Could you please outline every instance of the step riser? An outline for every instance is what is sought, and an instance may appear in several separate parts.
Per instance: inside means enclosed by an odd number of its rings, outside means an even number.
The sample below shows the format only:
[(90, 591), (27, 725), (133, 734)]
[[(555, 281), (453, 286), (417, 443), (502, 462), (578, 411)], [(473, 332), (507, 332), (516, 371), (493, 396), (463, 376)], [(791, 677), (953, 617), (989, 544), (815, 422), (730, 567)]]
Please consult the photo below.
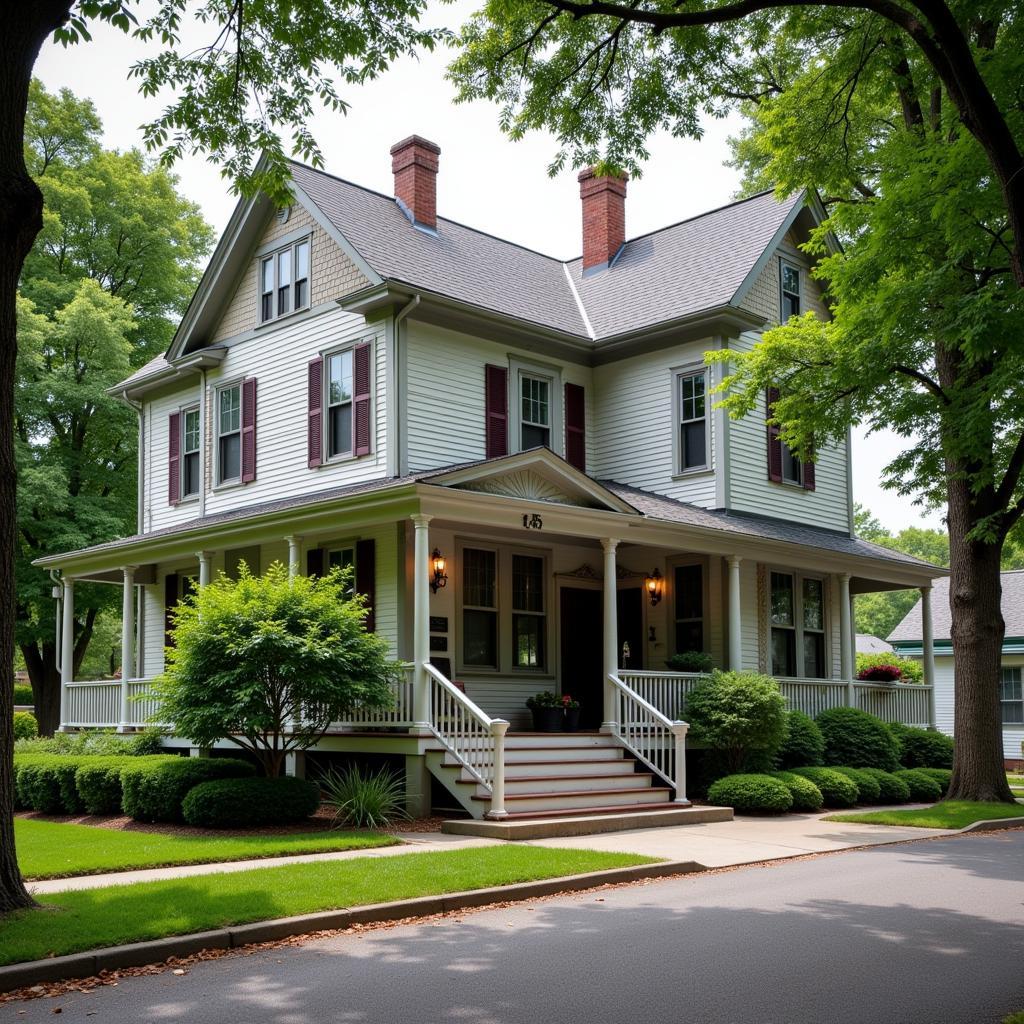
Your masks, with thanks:
[[(505, 788), (507, 796), (519, 794), (532, 793), (542, 796), (563, 791), (601, 791), (613, 789), (633, 789), (645, 782), (650, 783), (651, 778), (632, 774), (610, 778), (599, 777), (591, 778), (577, 778), (571, 777), (546, 779), (541, 782), (529, 779), (511, 780), (506, 777)], [(481, 795), (486, 795), (486, 791), (479, 786), (477, 792)]]
[(615, 760), (604, 760), (589, 762), (561, 762), (557, 764), (535, 763), (513, 763), (506, 761), (506, 783), (515, 779), (543, 776), (556, 776), (564, 774), (581, 775), (619, 775), (630, 776), (634, 775), (634, 762), (619, 758)]
[(540, 747), (558, 747), (563, 746), (585, 748), (619, 747), (615, 736), (600, 734), (596, 735), (551, 733), (553, 734), (506, 734), (505, 745), (507, 750), (519, 750)]
[(663, 803), (672, 797), (663, 789), (649, 790), (623, 791), (617, 794), (603, 794), (599, 797), (583, 792), (571, 796), (554, 793), (531, 798), (507, 802), (506, 808), (517, 813), (553, 811), (575, 808), (623, 807), (653, 803)]
[(623, 759), (624, 752), (622, 748), (608, 747), (578, 748), (539, 748), (526, 748), (506, 749), (505, 761), (506, 765), (539, 760), (548, 761), (575, 760), (614, 761)]

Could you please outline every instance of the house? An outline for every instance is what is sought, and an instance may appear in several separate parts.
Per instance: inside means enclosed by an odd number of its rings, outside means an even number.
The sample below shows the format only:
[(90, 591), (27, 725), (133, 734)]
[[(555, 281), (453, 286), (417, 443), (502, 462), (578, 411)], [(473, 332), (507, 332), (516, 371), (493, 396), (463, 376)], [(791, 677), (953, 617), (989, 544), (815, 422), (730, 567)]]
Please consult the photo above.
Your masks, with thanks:
[[(815, 196), (761, 194), (639, 237), (625, 238), (626, 179), (581, 172), (582, 257), (563, 262), (437, 215), (438, 146), (414, 135), (393, 147), (394, 196), (294, 163), (292, 205), (278, 211), (262, 196), (239, 203), (169, 349), (115, 389), (139, 414), (138, 534), (36, 563), (60, 573), (64, 650), (70, 649), (75, 582), (100, 580), (124, 587), (123, 681), (76, 682), (65, 659), (61, 706), (63, 727), (137, 726), (158, 710), (143, 695), (163, 667), (168, 611), (193, 588), (245, 562), (257, 572), (278, 559), (295, 574), (348, 565), (371, 608), (369, 623), (410, 667), (393, 709), (337, 723), (317, 751), (378, 751), (405, 758), (410, 793), (428, 793), (430, 772), (475, 818), (685, 803), (685, 696), (700, 677), (666, 670), (673, 652), (706, 651), (718, 666), (772, 672), (794, 706), (811, 712), (847, 702), (914, 723), (931, 722), (930, 689), (880, 687), (854, 682), (853, 596), (875, 590), (928, 587), (943, 570), (854, 537), (849, 443), (819, 449), (815, 462), (800, 462), (766, 423), (767, 394), (755, 414), (731, 423), (710, 394), (725, 371), (705, 365), (706, 350), (753, 347), (765, 326), (807, 309), (829, 316), (800, 245), (823, 215)], [(545, 688), (579, 698), (586, 732), (569, 737), (528, 735), (526, 697)]]
[[(1001, 572), (1001, 607), (1005, 626), (999, 679), (1004, 757), (1008, 768), (1024, 768), (1024, 685), (1021, 680), (1024, 669), (1024, 570)], [(935, 726), (952, 737), (954, 733), (954, 684), (955, 672), (951, 636), (951, 614), (949, 598), (949, 578), (936, 581), (933, 597), (935, 601), (933, 626)], [(897, 653), (910, 657), (923, 658), (922, 604), (918, 602), (888, 637)]]
[(855, 637), (855, 649), (857, 654), (866, 654), (870, 655), (884, 653), (889, 653), (893, 651), (893, 646), (886, 641), (872, 634), (864, 634), (858, 633)]

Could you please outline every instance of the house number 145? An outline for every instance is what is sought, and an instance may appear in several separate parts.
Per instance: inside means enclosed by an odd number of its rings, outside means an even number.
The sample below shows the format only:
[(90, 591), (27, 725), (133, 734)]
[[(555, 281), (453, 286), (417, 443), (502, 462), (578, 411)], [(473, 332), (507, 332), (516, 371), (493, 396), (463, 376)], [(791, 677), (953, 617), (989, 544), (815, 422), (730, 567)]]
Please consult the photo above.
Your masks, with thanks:
[(537, 513), (531, 514), (523, 514), (522, 519), (522, 524), (525, 529), (534, 529), (539, 530), (543, 528), (543, 521), (541, 515)]

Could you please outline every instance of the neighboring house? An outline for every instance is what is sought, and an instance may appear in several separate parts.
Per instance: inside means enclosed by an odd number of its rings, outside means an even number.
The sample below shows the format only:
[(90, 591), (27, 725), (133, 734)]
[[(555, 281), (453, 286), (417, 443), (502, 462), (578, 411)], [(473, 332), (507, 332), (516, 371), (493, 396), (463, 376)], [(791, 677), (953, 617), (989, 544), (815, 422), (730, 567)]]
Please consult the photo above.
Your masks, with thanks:
[[(1008, 766), (1020, 767), (1024, 761), (1024, 683), (1024, 570), (1001, 572), (1001, 608), (1005, 626), (999, 683), (1001, 707), (1004, 757)], [(935, 670), (934, 685), (937, 728), (952, 736), (954, 732), (954, 662), (951, 638), (951, 614), (949, 600), (949, 578), (936, 581), (933, 596), (934, 611), (933, 628)], [(912, 657), (922, 657), (922, 609), (919, 601), (888, 637), (897, 653)]]
[(888, 653), (893, 651), (893, 646), (884, 640), (871, 634), (864, 634), (858, 633), (855, 638), (856, 654), (871, 654)]
[[(822, 215), (815, 197), (762, 194), (627, 241), (624, 179), (581, 173), (583, 256), (564, 263), (435, 215), (439, 148), (414, 136), (393, 147), (394, 198), (294, 163), (294, 203), (278, 212), (263, 197), (239, 203), (169, 349), (115, 389), (140, 415), (138, 535), (38, 561), (63, 575), (65, 648), (69, 646), (75, 580), (101, 580), (125, 585), (125, 683), (63, 682), (62, 720), (66, 727), (137, 725), (155, 708), (131, 701), (163, 667), (169, 612), (190, 589), (245, 562), (256, 572), (279, 560), (298, 573), (349, 565), (371, 608), (369, 623), (411, 667), (394, 711), (339, 724), (318, 749), (405, 754), (412, 788), (425, 792), (425, 764), (473, 814), (502, 811), (501, 719), (525, 727), (527, 696), (547, 688), (580, 698), (585, 727), (603, 730), (558, 754), (558, 741), (509, 736), (511, 749), (534, 744), (542, 761), (569, 760), (568, 777), (526, 782), (510, 766), (507, 806), (520, 812), (683, 800), (680, 716), (691, 677), (665, 671), (670, 654), (694, 649), (709, 652), (718, 666), (772, 672), (794, 705), (812, 711), (850, 701), (890, 717), (929, 722), (928, 690), (916, 686), (896, 703), (893, 689), (853, 684), (852, 594), (924, 586), (944, 570), (854, 537), (849, 443), (819, 449), (815, 463), (798, 461), (766, 423), (767, 394), (751, 416), (731, 422), (710, 394), (725, 370), (704, 365), (706, 350), (751, 348), (766, 326), (807, 310), (829, 315), (801, 246)], [(616, 762), (605, 771), (584, 763), (595, 756)], [(635, 775), (626, 748), (651, 770)]]

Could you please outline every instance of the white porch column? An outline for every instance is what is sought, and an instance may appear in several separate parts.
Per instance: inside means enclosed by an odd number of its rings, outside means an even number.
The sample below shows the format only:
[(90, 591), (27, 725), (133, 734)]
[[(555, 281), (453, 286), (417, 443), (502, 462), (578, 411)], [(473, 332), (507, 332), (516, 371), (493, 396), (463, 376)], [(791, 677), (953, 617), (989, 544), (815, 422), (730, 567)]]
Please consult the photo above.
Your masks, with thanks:
[(213, 552), (204, 550), (198, 552), (199, 566), (199, 587), (207, 586), (211, 581), (212, 575), (212, 564)]
[(922, 647), (923, 675), (924, 683), (931, 687), (928, 698), (929, 712), (929, 727), (936, 728), (935, 678), (933, 623), (931, 601), (932, 585), (920, 587), (922, 610)]
[(288, 572), (289, 578), (293, 578), (300, 574), (300, 562), (301, 538), (294, 535), (290, 535), (285, 538), (288, 545)]
[(727, 557), (728, 569), (728, 605), (729, 611), (728, 634), (728, 668), (733, 671), (740, 671), (742, 667), (741, 586), (740, 571), (741, 559), (735, 555)]
[(74, 581), (64, 577), (63, 584), (60, 675), (61, 679), (60, 721), (61, 730), (65, 728), (69, 718), (69, 693), (67, 684), (73, 681), (74, 659)]
[(123, 578), (122, 626), (121, 637), (121, 683), (119, 731), (127, 731), (130, 726), (129, 679), (134, 676), (135, 656), (135, 601), (134, 588), (135, 566), (126, 566), (122, 568)]
[(604, 705), (601, 732), (614, 732), (616, 728), (615, 691), (608, 677), (617, 674), (618, 670), (617, 593), (617, 568), (616, 551), (619, 541), (611, 538), (605, 538), (601, 541), (604, 553), (603, 564), (603, 625), (604, 647), (603, 667), (604, 671)]
[(856, 706), (853, 679), (854, 672), (851, 656), (853, 647), (850, 593), (850, 574), (839, 574), (840, 595), (839, 599), (840, 613), (840, 675), (847, 685), (847, 704), (852, 707)]
[(413, 707), (414, 728), (418, 731), (430, 731), (430, 700), (429, 677), (425, 668), (429, 660), (430, 644), (429, 621), (429, 604), (430, 594), (428, 572), (430, 553), (428, 526), (432, 516), (424, 514), (413, 514), (412, 518), (414, 525), (414, 548), (413, 595), (414, 604), (413, 651), (414, 662)]

